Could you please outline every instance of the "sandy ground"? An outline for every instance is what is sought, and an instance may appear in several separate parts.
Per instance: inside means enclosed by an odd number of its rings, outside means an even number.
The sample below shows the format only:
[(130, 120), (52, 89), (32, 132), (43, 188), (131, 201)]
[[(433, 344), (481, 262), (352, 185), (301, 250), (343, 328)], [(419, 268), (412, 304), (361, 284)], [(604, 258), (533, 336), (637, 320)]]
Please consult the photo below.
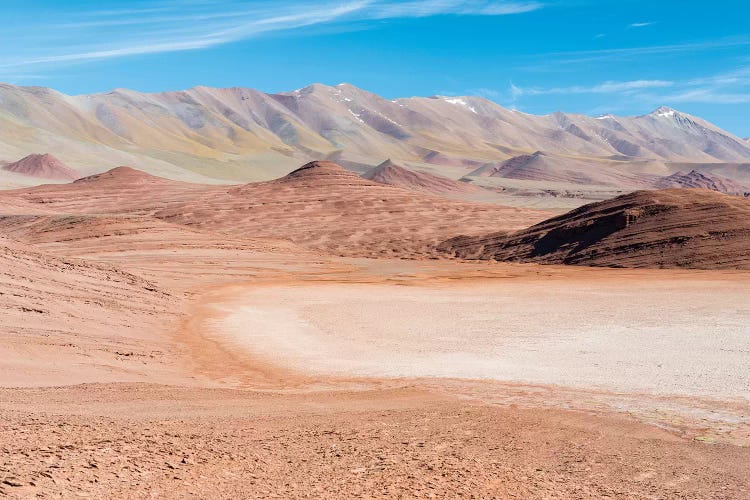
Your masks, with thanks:
[(15, 497), (172, 498), (597, 498), (746, 498), (749, 490), (747, 479), (747, 448), (690, 441), (663, 430), (630, 420), (558, 410), (529, 409), (462, 401), (411, 388), (324, 392), (304, 394), (250, 392), (239, 390), (190, 390), (173, 387), (118, 384), (30, 390), (3, 391), (0, 425), (2, 494)]
[[(360, 348), (367, 332), (375, 336), (376, 359), (385, 360), (385, 349), (404, 345), (400, 357), (437, 343), (441, 350), (488, 355), (499, 329), (491, 328), (479, 345), (470, 345), (441, 324), (460, 325), (460, 311), (477, 310), (480, 318), (471, 328), (504, 313), (496, 306), (504, 302), (530, 315), (540, 301), (519, 301), (525, 294), (566, 289), (592, 295), (641, 290), (667, 310), (680, 296), (666, 300), (663, 293), (684, 288), (685, 297), (704, 288), (726, 307), (746, 288), (745, 274), (623, 271), (473, 263), (328, 258), (311, 254), (194, 248), (171, 257), (168, 251), (150, 248), (141, 253), (123, 248), (101, 253), (99, 259), (128, 265), (158, 287), (170, 290), (171, 312), (181, 311), (181, 327), (147, 327), (139, 337), (118, 337), (119, 345), (140, 353), (155, 337), (171, 344), (157, 361), (127, 356), (107, 375), (122, 382), (67, 385), (59, 372), (99, 374), (105, 364), (95, 347), (79, 346), (75, 366), (65, 368), (66, 350), (61, 346), (57, 375), (32, 387), (0, 388), (0, 493), (11, 497), (178, 498), (316, 498), (365, 497), (586, 498), (607, 496), (621, 498), (746, 498), (750, 491), (747, 402), (724, 397), (702, 398), (483, 380), (425, 377), (436, 365), (421, 361), (410, 377), (331, 375), (285, 366), (283, 350), (275, 351), (273, 359), (260, 359), (257, 343), (240, 347), (220, 325), (228, 312), (273, 301), (299, 313), (302, 324), (314, 325), (321, 343), (344, 320), (356, 327), (345, 333)], [(395, 339), (406, 331), (399, 323), (414, 314), (427, 338)], [(515, 345), (516, 354), (536, 341), (516, 335), (500, 338)], [(369, 318), (379, 314), (390, 327), (376, 333)], [(132, 372), (152, 381), (133, 385)], [(13, 357), (35, 357), (34, 350), (16, 352)], [(539, 359), (554, 354), (554, 347), (534, 355)], [(383, 361), (382, 374), (400, 365)], [(518, 331), (532, 332), (531, 327), (515, 321)], [(396, 312), (390, 307), (398, 298), (405, 306)], [(599, 357), (613, 352), (600, 342)], [(347, 307), (331, 308), (330, 300), (340, 300)], [(360, 299), (373, 298), (363, 311)], [(507, 292), (512, 282), (519, 295)]]
[[(206, 292), (195, 306), (192, 321), (183, 340), (194, 338), (203, 346), (207, 340), (220, 347), (214, 356), (223, 359), (222, 364), (200, 359), (192, 369), (247, 387), (349, 387), (373, 383), (408, 383), (440, 393), (493, 405), (564, 409), (633, 417), (692, 439), (750, 445), (750, 404), (746, 368), (748, 364), (747, 302), (748, 282), (744, 273), (721, 272), (616, 270), (543, 266), (348, 260), (349, 266), (325, 276), (308, 275), (305, 280), (269, 279), (265, 284), (221, 286)], [(684, 303), (702, 304), (699, 314), (685, 315)], [(243, 369), (249, 375), (235, 377)]]
[[(750, 434), (746, 366), (747, 273), (619, 270), (421, 260), (339, 258), (287, 241), (256, 239), (250, 229), (227, 234), (178, 225), (136, 214), (91, 216), (31, 213), (26, 205), (8, 205), (28, 215), (0, 218), (0, 231), (17, 241), (1, 241), (0, 271), (0, 494), (13, 498), (376, 498), (594, 498), (747, 498), (750, 494)], [(142, 190), (159, 202), (160, 184), (149, 190), (133, 187), (107, 202), (126, 203)], [(50, 197), (37, 203), (51, 210), (68, 209)], [(304, 229), (304, 221), (294, 218), (289, 223)]]

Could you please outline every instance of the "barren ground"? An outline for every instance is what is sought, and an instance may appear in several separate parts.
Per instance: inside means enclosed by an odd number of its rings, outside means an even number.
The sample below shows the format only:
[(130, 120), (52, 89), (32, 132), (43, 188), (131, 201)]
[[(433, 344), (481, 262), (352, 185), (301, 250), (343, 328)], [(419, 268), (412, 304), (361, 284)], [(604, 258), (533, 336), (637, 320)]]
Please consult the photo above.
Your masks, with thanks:
[[(195, 187), (137, 178), (94, 188), (82, 184), (4, 195), (0, 235), (0, 494), (15, 498), (259, 498), (423, 497), (526, 498), (747, 498), (750, 494), (750, 407), (748, 392), (748, 272), (720, 271), (624, 270), (430, 260), (343, 258), (330, 255), (390, 255), (404, 234), (415, 233), (409, 255), (469, 220), (475, 232), (489, 222), (510, 228), (531, 223), (540, 213), (453, 205), (472, 217), (444, 222), (435, 204), (398, 192), (388, 201), (372, 195), (380, 222), (364, 236), (334, 228), (363, 225), (356, 210), (330, 206), (304, 219), (326, 186), (287, 188), (291, 211), (263, 204), (264, 186), (237, 191), (235, 203), (253, 203), (277, 217), (230, 220), (238, 209), (223, 205), (226, 191), (212, 194), (216, 210), (192, 200)], [(186, 214), (164, 198), (167, 190), (185, 206), (196, 205), (196, 224), (176, 224)], [(399, 226), (387, 221), (391, 212), (411, 225)], [(153, 218), (149, 213), (172, 210), (175, 217)], [(388, 230), (393, 240), (373, 246)], [(420, 209), (403, 215), (400, 206)], [(431, 213), (431, 227), (419, 221)]]
[[(697, 385), (671, 386), (680, 363), (669, 357), (676, 333), (650, 353), (644, 330), (624, 337), (617, 331), (607, 333), (642, 349), (649, 371), (655, 358), (666, 356), (666, 378), (626, 377), (636, 367), (609, 366), (608, 390), (601, 388), (589, 366), (549, 373), (525, 366), (529, 360), (551, 360), (560, 344), (543, 342), (544, 324), (514, 321), (507, 308), (529, 315), (544, 301), (568, 324), (579, 315), (583, 330), (575, 342), (594, 342), (596, 360), (618, 359), (618, 350), (597, 338), (595, 327), (608, 313), (599, 299), (613, 293), (633, 298), (635, 289), (645, 292), (629, 308), (655, 301), (659, 308), (631, 323), (645, 325), (663, 311), (677, 333), (680, 322), (674, 309), (679, 301), (705, 296), (724, 308), (705, 317), (738, 322), (747, 306), (737, 298), (746, 290), (747, 276), (741, 273), (607, 270), (512, 265), (326, 258), (315, 254), (196, 248), (170, 257), (170, 251), (154, 249), (99, 253), (99, 260), (124, 264), (170, 292), (170, 310), (181, 318), (132, 338), (118, 338), (124, 354), (142, 352), (160, 337), (167, 346), (158, 358), (109, 355), (82, 341), (73, 360), (64, 347), (59, 348), (57, 371), (0, 391), (1, 492), (12, 497), (83, 496), (120, 498), (173, 497), (457, 497), (631, 497), (744, 498), (750, 490), (747, 471), (750, 460), (747, 400), (737, 396), (745, 382), (730, 363)], [(367, 367), (366, 373), (340, 373), (330, 361), (311, 370), (321, 358), (302, 345), (256, 342), (230, 337), (219, 321), (229, 310), (244, 314), (258, 300), (296, 311), (325, 337), (344, 332), (351, 337), (350, 350), (375, 345), (374, 353), (363, 361), (344, 349), (344, 358)], [(495, 338), (507, 329), (492, 327), (477, 342), (459, 342), (449, 325), (459, 325), (467, 312), (482, 313), (466, 324), (479, 331), (482, 320), (508, 325), (512, 363), (507, 374), (488, 365), (483, 381), (456, 377), (476, 375), (466, 357), (503, 358)], [(687, 397), (683, 394), (700, 393), (734, 374), (740, 378), (712, 397)], [(2, 363), (37, 355), (32, 346), (9, 349)], [(426, 355), (437, 350), (461, 355), (462, 363), (436, 362)], [(586, 317), (573, 304), (583, 295), (601, 308)], [(404, 340), (404, 318), (419, 325), (417, 337)], [(90, 383), (71, 385), (64, 372), (88, 375)], [(687, 337), (701, 343), (699, 332), (706, 324), (689, 325)], [(743, 339), (739, 330), (724, 341), (738, 350)], [(584, 354), (574, 354), (559, 366), (574, 367)], [(392, 327), (373, 330), (373, 314)], [(408, 354), (420, 361), (402, 374)], [(716, 346), (710, 347), (706, 363), (713, 363)], [(342, 300), (345, 307), (331, 308), (330, 300)], [(96, 383), (104, 369), (107, 383)], [(290, 356), (305, 360), (292, 366)], [(512, 283), (518, 294), (506, 292)], [(404, 305), (394, 313), (394, 301)], [(287, 324), (292, 339), (298, 334)]]

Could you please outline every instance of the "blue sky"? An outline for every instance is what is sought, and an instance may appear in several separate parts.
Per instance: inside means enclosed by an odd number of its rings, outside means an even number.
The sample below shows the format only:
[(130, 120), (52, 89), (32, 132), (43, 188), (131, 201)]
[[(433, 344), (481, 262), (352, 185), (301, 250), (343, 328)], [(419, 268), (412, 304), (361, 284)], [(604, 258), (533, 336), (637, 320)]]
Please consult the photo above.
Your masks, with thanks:
[(14, 84), (49, 86), (70, 94), (100, 92), (119, 87), (148, 91), (184, 89), (197, 85), (250, 87), (270, 92), (296, 89), (313, 82), (332, 84), (348, 82), (389, 98), (422, 95), (480, 95), (525, 112), (543, 114), (558, 110), (588, 114), (643, 114), (662, 104), (701, 116), (742, 137), (750, 136), (750, 1), (601, 0), (333, 0), (258, 0), (1, 0), (0, 5), (0, 80)]

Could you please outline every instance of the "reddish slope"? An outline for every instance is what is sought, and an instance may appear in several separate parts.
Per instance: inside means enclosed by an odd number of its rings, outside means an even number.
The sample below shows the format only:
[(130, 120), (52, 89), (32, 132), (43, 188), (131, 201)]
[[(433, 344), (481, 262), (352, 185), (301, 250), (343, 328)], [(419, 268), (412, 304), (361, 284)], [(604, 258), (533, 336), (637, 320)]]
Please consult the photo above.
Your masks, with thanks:
[(69, 184), (45, 185), (10, 191), (0, 191), (0, 204), (21, 202), (29, 206), (38, 206), (40, 210), (71, 214), (149, 214), (159, 209), (200, 197), (203, 192), (221, 193), (226, 191), (226, 186), (214, 186), (189, 183), (161, 178), (129, 167), (118, 167), (106, 172), (83, 178)]
[(312, 162), (277, 180), (236, 186), (207, 186), (163, 179), (123, 167), (69, 184), (44, 186), (0, 193), (0, 203), (22, 203), (26, 206), (60, 214), (151, 215), (169, 222), (227, 234), (235, 238), (261, 238), (284, 239), (309, 248), (341, 255), (422, 257), (436, 255), (435, 244), (459, 233), (479, 234), (488, 226), (511, 230), (519, 229), (544, 219), (549, 213), (532, 210), (450, 200), (413, 192), (367, 180), (331, 162)]
[(605, 201), (588, 205), (515, 233), (494, 233), (478, 237), (457, 237), (440, 244), (440, 249), (462, 258), (601, 266), (669, 268), (679, 267), (709, 269), (750, 269), (750, 200), (706, 190), (684, 189), (671, 189), (660, 191), (640, 191)]
[[(49, 255), (0, 235), (0, 315), (3, 340), (0, 346), (0, 378), (5, 385), (48, 385), (52, 384), (133, 380), (146, 380), (142, 364), (129, 362), (130, 356), (152, 360), (157, 370), (164, 369), (165, 355), (152, 356), (154, 352), (169, 353), (169, 345), (165, 338), (155, 334), (171, 324), (176, 304), (174, 298), (159, 290), (149, 281), (111, 266)], [(122, 357), (123, 347), (135, 345), (140, 337), (147, 339), (127, 357)]]
[(16, 162), (3, 166), (1, 169), (29, 176), (34, 177), (56, 180), (74, 180), (79, 178), (80, 174), (76, 170), (69, 167), (59, 160), (50, 154), (32, 154)]
[(140, 183), (138, 184), (155, 183), (159, 183), (164, 184), (178, 182), (151, 175), (139, 170), (126, 166), (121, 166), (112, 169), (105, 172), (77, 179), (75, 183), (79, 184), (95, 182), (100, 183), (121, 184)]
[(545, 216), (544, 212), (493, 205), (455, 201), (417, 193), (367, 180), (331, 162), (312, 162), (284, 177), (270, 182), (249, 184), (228, 189), (225, 195), (202, 197), (199, 202), (173, 206), (158, 212), (157, 216), (171, 222), (218, 230), (235, 235), (250, 235), (257, 237), (286, 238), (297, 244), (339, 255), (420, 257), (435, 254), (434, 244), (463, 231), (478, 234), (490, 223), (508, 229), (517, 229), (540, 220)]
[(470, 183), (457, 181), (444, 177), (423, 172), (409, 170), (393, 163), (390, 159), (365, 173), (362, 177), (379, 183), (421, 192), (432, 194), (469, 193), (482, 192), (483, 189)]

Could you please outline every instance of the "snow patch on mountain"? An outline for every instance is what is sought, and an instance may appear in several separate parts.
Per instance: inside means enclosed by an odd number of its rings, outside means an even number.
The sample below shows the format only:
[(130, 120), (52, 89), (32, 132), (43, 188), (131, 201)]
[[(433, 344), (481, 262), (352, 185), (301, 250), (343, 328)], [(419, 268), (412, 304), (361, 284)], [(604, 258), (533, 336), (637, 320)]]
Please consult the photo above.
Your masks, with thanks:
[(478, 113), (475, 107), (471, 106), (465, 99), (461, 98), (443, 98), (445, 101), (451, 104), (462, 106), (468, 109), (474, 113), (474, 114), (478, 114)]

